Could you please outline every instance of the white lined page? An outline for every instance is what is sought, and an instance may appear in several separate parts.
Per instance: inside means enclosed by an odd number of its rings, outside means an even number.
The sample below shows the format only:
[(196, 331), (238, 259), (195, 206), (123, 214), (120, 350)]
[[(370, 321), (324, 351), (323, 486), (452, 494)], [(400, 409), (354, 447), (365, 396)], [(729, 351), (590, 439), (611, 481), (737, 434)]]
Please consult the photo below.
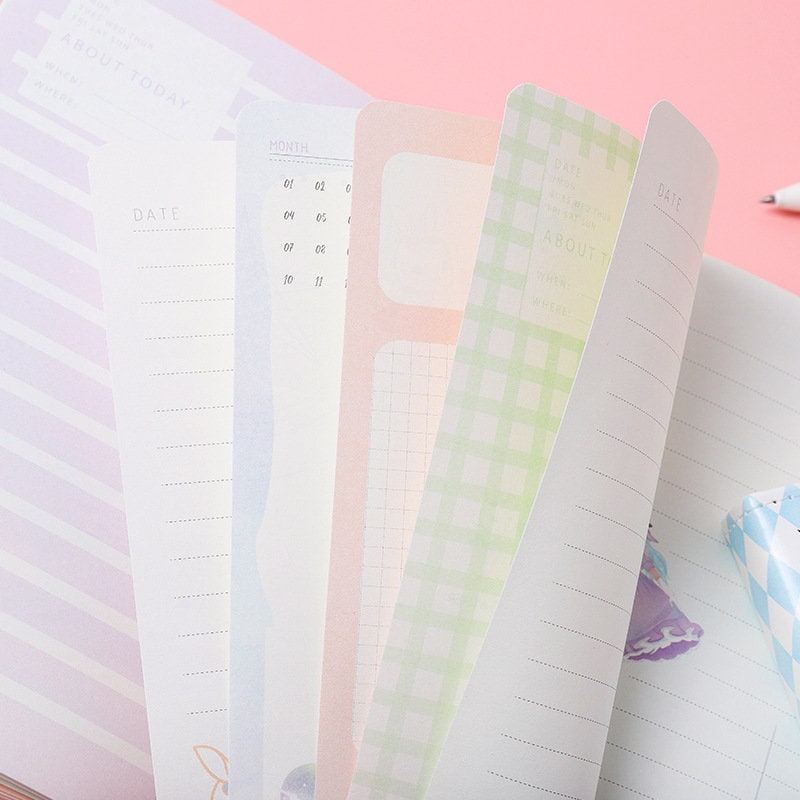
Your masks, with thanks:
[(128, 525), (147, 702), (157, 786), (163, 796), (181, 797), (190, 784), (198, 794), (210, 792), (215, 783), (207, 768), (220, 780), (226, 779), (227, 737), (229, 593), (232, 450), (234, 241), (235, 234), (234, 149), (231, 143), (185, 143), (154, 146), (128, 145), (108, 146), (91, 161), (98, 239)]
[(654, 108), (606, 283), (559, 434), (502, 597), (426, 797), (482, 798), (500, 793), (509, 798), (530, 796), (531, 789), (569, 797), (594, 797), (631, 606), (678, 372), (716, 175), (716, 163), (708, 145), (672, 107), (663, 102)]
[(701, 272), (652, 518), (654, 535), (668, 564), (670, 590), (681, 609), (703, 626), (704, 634), (691, 653), (667, 662), (623, 662), (597, 798), (619, 798), (621, 788), (654, 800), (684, 797), (763, 799), (800, 796), (800, 731), (720, 525), (725, 515), (753, 490), (795, 482), (800, 474), (800, 414), (796, 344), (800, 331), (800, 299), (730, 266), (706, 261)]

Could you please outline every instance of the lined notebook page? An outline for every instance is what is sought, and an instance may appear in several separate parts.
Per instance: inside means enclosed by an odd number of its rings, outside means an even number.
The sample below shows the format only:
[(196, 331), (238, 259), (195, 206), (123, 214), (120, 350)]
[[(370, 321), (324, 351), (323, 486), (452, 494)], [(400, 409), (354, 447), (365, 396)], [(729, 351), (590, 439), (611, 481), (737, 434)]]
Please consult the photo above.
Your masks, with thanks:
[(129, 535), (155, 773), (160, 794), (178, 797), (190, 782), (202, 792), (210, 781), (204, 763), (223, 779), (227, 745), (229, 592), (232, 456), (234, 252), (235, 247), (234, 150), (232, 143), (183, 143), (158, 146), (108, 146), (91, 160), (97, 231)]
[(704, 628), (700, 642), (690, 653), (670, 661), (623, 662), (597, 798), (617, 798), (627, 793), (656, 800), (678, 797), (741, 798), (748, 800), (800, 796), (800, 728), (773, 665), (773, 660), (721, 529), (723, 519), (750, 491), (796, 482), (800, 473), (800, 377), (796, 344), (800, 335), (800, 299), (732, 267), (706, 260), (701, 272), (652, 518), (652, 531), (668, 564), (670, 589), (681, 611)]
[(498, 608), (425, 797), (434, 798), (530, 797), (532, 791), (567, 797), (594, 798), (628, 624), (686, 332), (716, 180), (716, 161), (707, 143), (668, 103), (660, 103), (653, 109), (609, 272), (559, 433)]
[(254, 103), (240, 115), (237, 137), (237, 254), (234, 547), (232, 568), (231, 705), (232, 795), (278, 797), (282, 791), (313, 787), (319, 718), (323, 644), (328, 577), (349, 242), (355, 109), (287, 103)]

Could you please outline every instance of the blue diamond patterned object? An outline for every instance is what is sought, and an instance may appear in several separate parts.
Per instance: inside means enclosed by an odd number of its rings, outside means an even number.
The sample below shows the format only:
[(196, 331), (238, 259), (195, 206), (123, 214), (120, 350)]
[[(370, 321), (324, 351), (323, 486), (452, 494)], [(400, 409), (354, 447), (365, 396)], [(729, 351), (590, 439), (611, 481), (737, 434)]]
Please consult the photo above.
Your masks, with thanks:
[(779, 672), (793, 700), (793, 706), (800, 717), (800, 680), (795, 680), (795, 676), (800, 674), (800, 486), (789, 485), (779, 488), (750, 494), (743, 499), (739, 507), (731, 511), (724, 520), (723, 527), (733, 555), (761, 621)]

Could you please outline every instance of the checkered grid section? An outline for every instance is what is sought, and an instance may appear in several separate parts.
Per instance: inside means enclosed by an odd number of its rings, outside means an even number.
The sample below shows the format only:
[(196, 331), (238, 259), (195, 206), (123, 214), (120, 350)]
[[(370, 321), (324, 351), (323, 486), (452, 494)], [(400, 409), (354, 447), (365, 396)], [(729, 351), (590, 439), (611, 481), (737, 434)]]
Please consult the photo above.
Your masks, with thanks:
[(513, 91), (508, 102), (476, 266), (436, 442), (410, 552), (350, 795), (354, 798), (422, 798), (495, 607), (550, 451), (585, 341), (521, 320), (520, 307), (528, 274), (535, 219), (531, 214), (520, 226), (519, 206), (538, 207), (548, 146), (558, 144), (565, 131), (580, 138), (581, 147), (603, 147), (611, 169), (621, 157), (633, 175), (639, 144), (615, 127), (580, 108), (528, 85)]
[(397, 340), (385, 344), (375, 356), (373, 376), (372, 419), (364, 544), (354, 720), (354, 741), (360, 741), (401, 581), (402, 567), (408, 551), (444, 399), (455, 348), (449, 345)]
[(778, 670), (794, 702), (796, 710), (800, 713), (800, 486), (787, 486), (779, 489), (748, 495), (742, 502), (741, 509), (727, 515), (724, 527), (733, 553), (774, 654)]

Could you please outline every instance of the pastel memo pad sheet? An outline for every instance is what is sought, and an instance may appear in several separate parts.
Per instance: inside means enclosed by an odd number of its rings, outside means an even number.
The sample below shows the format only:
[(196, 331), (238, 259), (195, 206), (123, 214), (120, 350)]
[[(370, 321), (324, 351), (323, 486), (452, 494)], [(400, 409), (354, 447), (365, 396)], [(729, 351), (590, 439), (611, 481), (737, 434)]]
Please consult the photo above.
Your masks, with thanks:
[[(494, 614), (451, 727), (425, 797), (438, 799), (530, 796), (595, 797), (643, 550), (698, 272), (716, 175), (716, 161), (706, 141), (670, 104), (659, 102), (652, 110), (603, 290), (558, 433)], [(680, 188), (682, 214), (671, 213), (657, 193), (661, 184)], [(481, 522), (472, 526), (476, 536), (485, 535)], [(431, 614), (432, 628), (441, 623)]]
[(736, 562), (764, 630), (769, 645), (774, 655), (778, 670), (793, 701), (793, 707), (800, 717), (800, 486), (790, 485), (751, 494), (742, 499), (741, 506), (728, 514), (723, 526)]
[(231, 142), (165, 142), (161, 143), (115, 143), (100, 150), (89, 162), (113, 388), (116, 420), (156, 789), (160, 799), (208, 791), (227, 773), (228, 648), (232, 417), (234, 249), (234, 148)]
[[(361, 112), (356, 127), (350, 254), (345, 325), (340, 426), (337, 461), (316, 791), (323, 797), (345, 797), (363, 717), (380, 656), (379, 638), (364, 648), (361, 606), (365, 580), (382, 596), (374, 629), (377, 638), (393, 603), (393, 589), (385, 580), (397, 584), (403, 555), (394, 547), (394, 564), (368, 564), (369, 553), (365, 546), (365, 525), (386, 507), (386, 497), (396, 506), (376, 527), (393, 526), (395, 538), (411, 527), (425, 466), (424, 455), (431, 448), (452, 350), (456, 342), (474, 260), (498, 136), (497, 123), (439, 111), (386, 103), (372, 103)], [(400, 480), (402, 488), (368, 486), (377, 458), (394, 459), (379, 470), (383, 478)], [(404, 371), (408, 392), (396, 389), (399, 369)], [(373, 406), (374, 396), (379, 405), (399, 402), (403, 409)], [(401, 440), (394, 452), (388, 452), (396, 440)], [(388, 421), (387, 430), (375, 431)], [(399, 429), (389, 430), (394, 419)]]
[(439, 426), (393, 618), (360, 750), (350, 797), (421, 797), (486, 630), (547, 460), (574, 376), (628, 195), (639, 144), (620, 128), (586, 110), (533, 86), (520, 86), (509, 95), (471, 286)]
[(278, 797), (282, 789), (308, 782), (316, 753), (340, 386), (356, 109), (306, 104), (265, 102), (250, 104), (239, 116), (237, 133), (236, 364), (234, 412), (234, 474), (231, 641), (231, 736), (232, 796)]

